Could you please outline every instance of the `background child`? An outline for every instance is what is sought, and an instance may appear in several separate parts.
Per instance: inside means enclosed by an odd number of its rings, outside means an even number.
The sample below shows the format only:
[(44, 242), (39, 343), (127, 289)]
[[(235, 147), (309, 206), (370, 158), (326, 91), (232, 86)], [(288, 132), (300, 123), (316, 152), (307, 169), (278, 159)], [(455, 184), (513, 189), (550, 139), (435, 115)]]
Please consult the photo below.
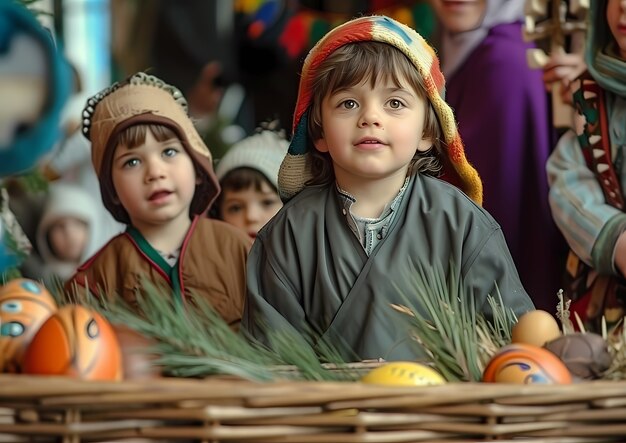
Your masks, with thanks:
[(257, 233), (278, 211), (283, 206), (278, 193), (277, 184), (279, 167), (288, 149), (288, 142), (282, 134), (270, 128), (266, 128), (232, 146), (218, 163), (216, 167), (216, 175), (220, 182), (221, 191), (216, 203), (218, 217), (242, 230), (252, 239), (256, 238)]
[[(413, 359), (422, 351), (388, 305), (412, 303), (421, 310), (420, 295), (415, 294), (412, 278), (416, 268), (438, 267), (462, 284), (467, 303), (472, 303), (478, 312), (490, 313), (486, 295), (496, 295), (496, 283), (505, 304), (519, 314), (534, 308), (522, 286), (499, 226), (479, 205), (483, 190), (476, 171), (467, 162), (450, 107), (443, 101), (444, 81), (433, 49), (412, 29), (384, 16), (357, 18), (330, 31), (309, 53), (303, 67), (294, 120), (294, 135), (279, 173), (279, 190), (286, 204), (258, 235), (248, 259), (248, 297), (242, 325), (255, 337), (265, 341), (264, 328), (278, 330), (291, 327), (314, 334), (312, 340), (324, 339), (339, 347), (345, 359)], [(435, 177), (442, 169), (445, 177), (468, 194)]]
[(128, 225), (126, 232), (113, 238), (107, 245), (80, 267), (78, 272), (66, 286), (70, 289), (86, 285), (96, 296), (103, 290), (108, 297), (121, 296), (131, 304), (136, 302), (136, 291), (142, 287), (142, 277), (156, 284), (170, 286), (178, 301), (183, 302), (190, 292), (207, 298), (227, 322), (234, 325), (240, 321), (245, 287), (245, 263), (249, 242), (241, 232), (229, 225), (203, 216), (219, 193), (219, 187), (211, 166), (211, 154), (200, 138), (186, 112), (186, 103), (180, 91), (153, 76), (137, 73), (121, 84), (116, 84), (87, 101), (83, 131), (92, 143), (92, 161), (100, 181), (103, 203), (117, 220)]
[(74, 185), (62, 183), (54, 183), (49, 186), (46, 204), (37, 229), (36, 244), (43, 263), (43, 278), (52, 285), (57, 278), (62, 283), (73, 275), (80, 264), (91, 255), (103, 244), (98, 237), (101, 232), (98, 227), (98, 212), (93, 198), (80, 188)]
[[(580, 117), (575, 131), (569, 131), (562, 136), (547, 163), (547, 169), (550, 186), (550, 203), (554, 219), (574, 254), (570, 254), (566, 269), (568, 280), (565, 291), (576, 301), (571, 306), (587, 323), (589, 328), (599, 330), (602, 315), (610, 322), (621, 320), (624, 314), (626, 262), (626, 215), (624, 211), (624, 198), (626, 171), (623, 151), (626, 144), (626, 35), (623, 25), (626, 21), (626, 3), (618, 0), (601, 0), (590, 4), (585, 59), (590, 77), (586, 75), (585, 88), (599, 88), (584, 91), (584, 100), (580, 89), (573, 95), (586, 120)], [(572, 89), (580, 88), (580, 82), (574, 82)], [(589, 165), (586, 158), (593, 159)]]

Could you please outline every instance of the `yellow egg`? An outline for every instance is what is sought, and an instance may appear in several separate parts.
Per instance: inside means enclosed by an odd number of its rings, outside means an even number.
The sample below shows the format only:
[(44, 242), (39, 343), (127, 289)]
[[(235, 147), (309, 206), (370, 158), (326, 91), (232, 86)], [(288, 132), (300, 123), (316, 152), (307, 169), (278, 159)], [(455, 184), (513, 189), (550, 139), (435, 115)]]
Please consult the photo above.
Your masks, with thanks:
[(361, 378), (362, 383), (395, 386), (415, 386), (438, 385), (446, 383), (446, 380), (435, 370), (425, 365), (412, 362), (391, 362), (374, 369)]
[(547, 312), (542, 310), (534, 310), (523, 314), (519, 319), (518, 323), (513, 326), (512, 331), (512, 343), (523, 343), (541, 347), (546, 343), (555, 339), (561, 336), (561, 332), (558, 324), (555, 318)]

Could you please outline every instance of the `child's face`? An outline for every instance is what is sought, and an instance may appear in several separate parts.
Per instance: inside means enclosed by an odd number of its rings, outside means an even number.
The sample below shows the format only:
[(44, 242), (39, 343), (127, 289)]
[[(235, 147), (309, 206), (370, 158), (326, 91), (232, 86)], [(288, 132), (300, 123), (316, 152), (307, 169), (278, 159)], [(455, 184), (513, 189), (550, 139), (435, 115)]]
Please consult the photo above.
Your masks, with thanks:
[(622, 59), (626, 61), (626, 1), (622, 0), (608, 0), (606, 14), (607, 22), (612, 34), (615, 39), (618, 46), (619, 54)]
[(128, 213), (134, 227), (140, 230), (178, 223), (185, 227), (189, 221), (189, 209), (195, 192), (196, 176), (192, 160), (177, 138), (161, 142), (157, 141), (149, 130), (144, 143), (130, 150), (124, 145), (118, 145), (113, 155), (112, 172), (112, 179), (117, 198)]
[(348, 89), (332, 92), (326, 96), (322, 102), (321, 113), (323, 137), (314, 144), (319, 151), (329, 153), (333, 162), (336, 179), (340, 186), (349, 191), (351, 187), (367, 181), (392, 179), (394, 184), (405, 179), (408, 167), (417, 150), (426, 151), (432, 144), (431, 140), (424, 138), (423, 131), (426, 109), (426, 103), (405, 80), (402, 87), (396, 87), (392, 81), (381, 76), (373, 89), (368, 79)]
[(81, 259), (87, 242), (88, 232), (87, 224), (83, 221), (73, 217), (62, 217), (53, 223), (48, 234), (51, 249), (58, 259), (62, 261), (78, 263)]
[(236, 191), (227, 189), (223, 190), (220, 208), (220, 213), (223, 220), (237, 227), (254, 239), (257, 233), (279, 210), (282, 206), (282, 202), (277, 194), (267, 183), (263, 182), (261, 185), (261, 191), (257, 190), (255, 186), (251, 186), (244, 190)]
[(434, 10), (442, 24), (450, 33), (457, 33), (469, 31), (475, 29), (481, 24), (485, 14), (487, 0), (430, 0)]

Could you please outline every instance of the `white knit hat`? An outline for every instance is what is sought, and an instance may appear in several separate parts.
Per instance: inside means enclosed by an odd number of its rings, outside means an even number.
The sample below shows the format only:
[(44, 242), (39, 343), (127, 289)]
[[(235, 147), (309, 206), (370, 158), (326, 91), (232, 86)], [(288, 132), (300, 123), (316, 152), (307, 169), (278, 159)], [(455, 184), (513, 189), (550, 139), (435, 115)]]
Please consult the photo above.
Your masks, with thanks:
[(99, 232), (101, 222), (98, 218), (98, 212), (94, 197), (75, 184), (58, 181), (50, 184), (46, 204), (37, 228), (36, 241), (39, 253), (47, 269), (44, 270), (44, 275), (56, 275), (62, 279), (70, 278), (76, 270), (76, 263), (69, 263), (58, 258), (51, 249), (48, 239), (48, 235), (51, 228), (60, 218), (71, 217), (85, 222), (88, 228), (87, 242), (79, 260), (80, 264), (95, 253), (103, 242)]
[(273, 130), (267, 129), (244, 139), (230, 147), (224, 156), (217, 164), (215, 171), (217, 177), (220, 181), (230, 172), (238, 168), (245, 167), (257, 170), (263, 174), (274, 187), (278, 188), (277, 184), (278, 180), (278, 172), (281, 164), (287, 152), (289, 143), (281, 134)]

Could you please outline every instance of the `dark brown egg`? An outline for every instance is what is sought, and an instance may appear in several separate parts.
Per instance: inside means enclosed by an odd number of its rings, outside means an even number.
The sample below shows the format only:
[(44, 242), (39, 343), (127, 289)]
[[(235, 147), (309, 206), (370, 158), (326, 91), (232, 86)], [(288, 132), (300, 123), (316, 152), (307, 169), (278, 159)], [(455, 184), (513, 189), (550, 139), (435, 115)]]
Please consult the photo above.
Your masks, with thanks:
[(612, 357), (608, 350), (607, 342), (600, 335), (593, 333), (575, 333), (564, 335), (547, 343), (543, 346), (562, 360), (571, 373), (576, 377), (584, 379), (596, 379), (601, 377), (602, 373), (608, 369), (612, 361)]

